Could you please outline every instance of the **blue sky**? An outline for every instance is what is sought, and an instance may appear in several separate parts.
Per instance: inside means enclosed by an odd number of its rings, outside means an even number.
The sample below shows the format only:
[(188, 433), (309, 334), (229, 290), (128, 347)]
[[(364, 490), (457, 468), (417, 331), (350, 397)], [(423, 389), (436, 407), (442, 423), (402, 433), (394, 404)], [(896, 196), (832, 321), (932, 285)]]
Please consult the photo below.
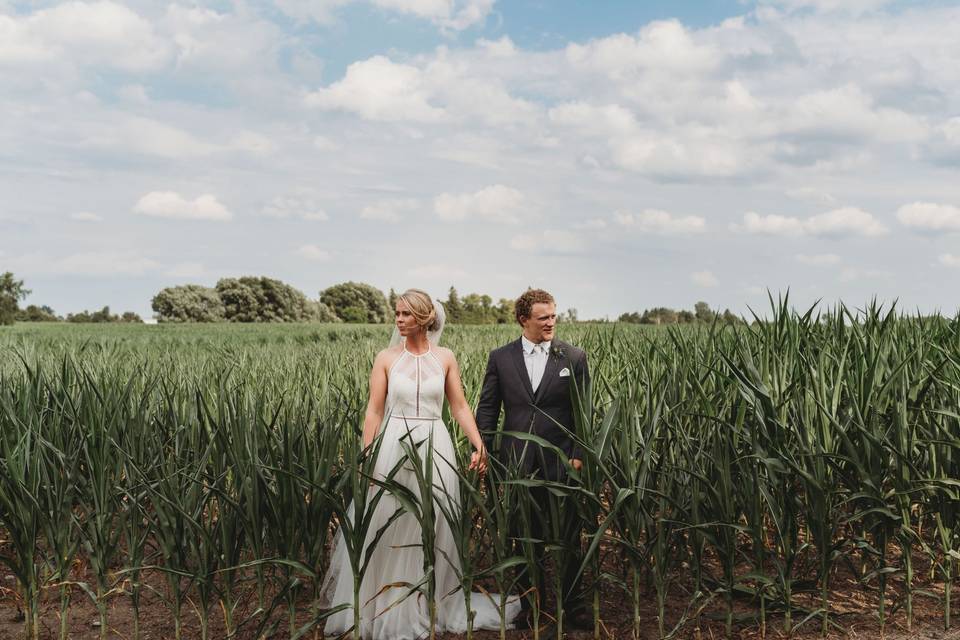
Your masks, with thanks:
[(601, 317), (661, 305), (690, 309), (698, 299), (740, 312), (764, 306), (767, 290), (790, 290), (796, 304), (898, 300), (905, 309), (957, 311), (954, 282), (960, 274), (960, 86), (960, 46), (951, 26), (960, 23), (958, 3), (869, 0), (778, 0), (687, 3), (481, 0), (280, 0), (276, 2), (0, 2), (0, 270), (13, 270), (33, 291), (28, 303), (48, 304), (61, 314), (106, 306), (150, 316), (150, 299), (161, 287), (192, 282), (212, 286), (222, 276), (267, 275), (290, 282), (312, 297), (336, 281), (362, 280), (383, 288), (422, 287), (442, 298), (449, 287), (512, 298), (530, 284), (552, 290), (563, 308), (576, 307), (582, 317)]

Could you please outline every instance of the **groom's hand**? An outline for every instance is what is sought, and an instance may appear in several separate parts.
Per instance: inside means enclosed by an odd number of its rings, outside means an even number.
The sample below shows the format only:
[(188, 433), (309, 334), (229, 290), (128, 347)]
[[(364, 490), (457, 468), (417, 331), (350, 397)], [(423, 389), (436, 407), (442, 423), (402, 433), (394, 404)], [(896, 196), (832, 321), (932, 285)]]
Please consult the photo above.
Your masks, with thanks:
[(583, 464), (582, 460), (573, 458), (571, 460), (570, 458), (570, 463), (574, 470), (579, 471), (583, 468)]

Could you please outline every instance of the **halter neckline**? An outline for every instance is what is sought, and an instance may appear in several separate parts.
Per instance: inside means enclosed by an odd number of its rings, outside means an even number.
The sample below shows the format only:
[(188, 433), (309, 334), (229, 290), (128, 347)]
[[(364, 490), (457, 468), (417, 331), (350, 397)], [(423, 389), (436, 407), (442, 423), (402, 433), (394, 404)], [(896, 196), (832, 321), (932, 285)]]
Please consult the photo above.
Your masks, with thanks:
[(420, 354), (416, 354), (410, 351), (404, 346), (403, 350), (408, 354), (416, 358), (422, 357), (431, 353), (432, 351), (432, 346), (428, 346), (428, 350), (425, 352)]

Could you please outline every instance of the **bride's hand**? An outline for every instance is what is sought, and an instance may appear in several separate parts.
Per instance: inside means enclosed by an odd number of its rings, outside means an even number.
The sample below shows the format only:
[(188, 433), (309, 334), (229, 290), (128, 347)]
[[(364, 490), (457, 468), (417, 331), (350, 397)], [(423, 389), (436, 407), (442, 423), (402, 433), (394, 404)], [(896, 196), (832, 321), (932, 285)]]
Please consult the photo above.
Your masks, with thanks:
[(478, 471), (481, 475), (485, 474), (487, 466), (487, 453), (485, 447), (481, 447), (472, 453), (469, 469)]

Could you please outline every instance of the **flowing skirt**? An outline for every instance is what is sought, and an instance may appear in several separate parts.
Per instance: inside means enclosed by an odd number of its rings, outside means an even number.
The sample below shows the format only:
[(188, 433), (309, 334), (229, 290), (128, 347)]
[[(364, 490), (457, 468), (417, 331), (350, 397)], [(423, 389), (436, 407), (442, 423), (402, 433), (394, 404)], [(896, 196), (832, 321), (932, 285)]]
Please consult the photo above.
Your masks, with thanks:
[[(376, 545), (360, 584), (360, 613), (361, 635), (366, 640), (417, 640), (429, 636), (430, 612), (425, 591), (410, 593), (411, 587), (423, 581), (424, 569), (421, 526), (414, 514), (403, 512), (386, 530)], [(456, 459), (452, 441), (442, 421), (392, 417), (387, 423), (375, 467), (376, 476), (384, 479), (405, 455), (400, 438), (417, 443), (421, 461), (426, 461), (431, 430), (433, 437), (433, 478), (435, 553), (436, 632), (464, 633), (468, 627), (464, 592), (459, 587), (460, 561), (453, 534), (440, 506), (459, 514), (459, 479), (455, 470)], [(342, 533), (338, 532), (321, 596), (325, 609), (347, 603), (351, 605), (326, 619), (324, 635), (341, 635), (354, 625), (353, 594), (353, 575)], [(473, 592), (470, 605), (474, 613), (473, 629), (500, 629), (499, 595)], [(364, 546), (364, 554), (378, 532), (401, 507), (399, 501), (385, 491), (376, 507)], [(419, 496), (415, 474), (409, 461), (392, 477)], [(504, 611), (508, 629), (520, 609), (519, 598), (510, 597)]]

